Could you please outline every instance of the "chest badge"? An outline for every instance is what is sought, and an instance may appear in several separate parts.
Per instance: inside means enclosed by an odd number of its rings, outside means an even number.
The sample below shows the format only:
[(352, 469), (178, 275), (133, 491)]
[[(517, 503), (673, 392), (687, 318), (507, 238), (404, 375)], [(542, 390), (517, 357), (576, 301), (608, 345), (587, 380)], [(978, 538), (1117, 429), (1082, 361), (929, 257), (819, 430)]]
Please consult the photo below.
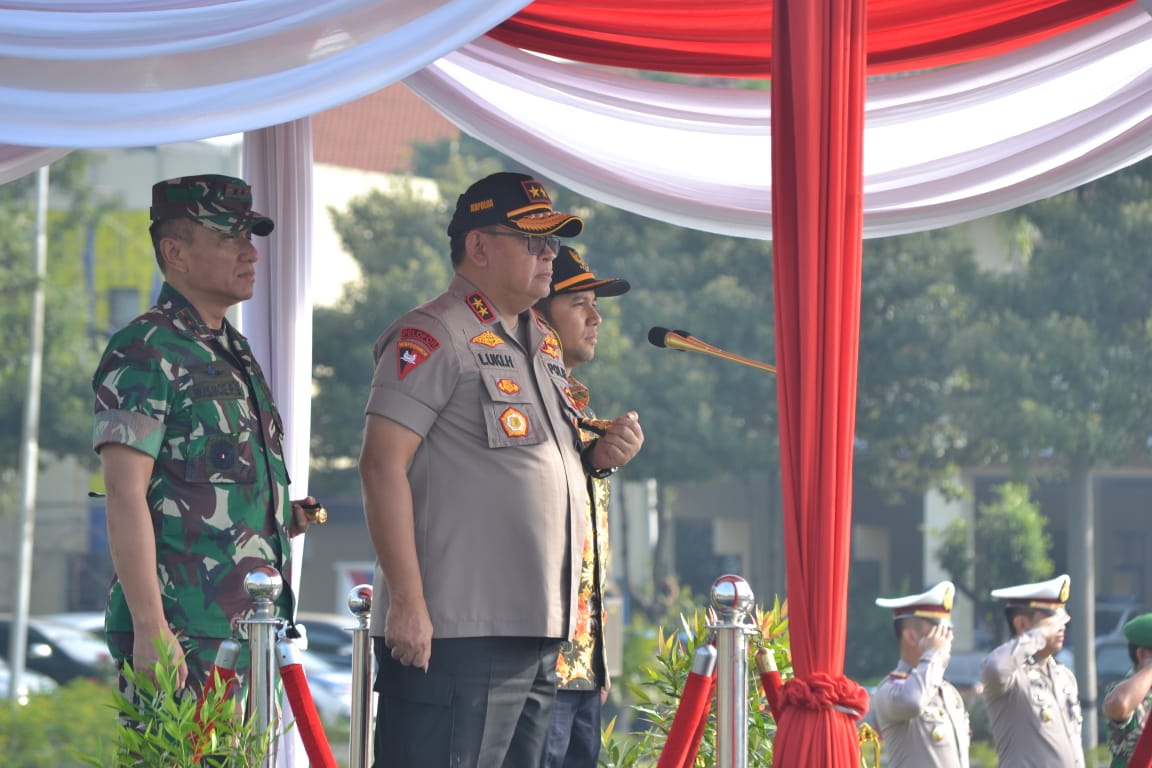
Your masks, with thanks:
[(486, 330), (481, 333), (471, 338), (469, 342), (483, 345), (487, 347), (492, 348), (505, 344), (504, 340), (490, 330)]
[(513, 438), (525, 437), (528, 433), (529, 429), (529, 425), (528, 420), (524, 413), (515, 408), (509, 407), (500, 415), (499, 420), (503, 430), (508, 437)]
[(505, 394), (510, 395), (518, 394), (521, 390), (521, 386), (509, 378), (502, 378), (496, 381), (496, 386), (499, 391)]

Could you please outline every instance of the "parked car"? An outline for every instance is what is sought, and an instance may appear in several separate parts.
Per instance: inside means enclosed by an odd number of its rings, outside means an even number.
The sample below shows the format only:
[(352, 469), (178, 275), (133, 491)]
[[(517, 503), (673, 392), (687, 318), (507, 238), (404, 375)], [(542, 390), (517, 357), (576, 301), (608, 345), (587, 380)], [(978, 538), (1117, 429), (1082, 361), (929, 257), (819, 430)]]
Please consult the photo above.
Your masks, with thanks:
[(299, 656), (317, 714), (323, 722), (345, 722), (351, 719), (352, 695), (352, 673), (350, 668), (332, 664), (310, 651), (300, 650)]
[(304, 626), (307, 637), (307, 651), (337, 667), (350, 669), (352, 662), (353, 636), (350, 628), (357, 627), (357, 619), (350, 614), (344, 615), (336, 613), (312, 612), (298, 612), (297, 623)]
[[(109, 680), (114, 673), (112, 660), (103, 639), (77, 626), (33, 616), (28, 618), (25, 668), (44, 674), (62, 685), (78, 678)], [(12, 616), (0, 614), (0, 657), (7, 659), (10, 643)]]
[(1097, 601), (1095, 608), (1095, 638), (1097, 643), (1115, 640), (1124, 640), (1123, 627), (1129, 620), (1137, 616), (1150, 611), (1148, 607), (1138, 603), (1129, 602)]
[[(58, 683), (50, 677), (30, 669), (25, 669), (21, 675), (22, 691), (17, 693), (16, 700), (20, 705), (27, 704), (31, 695), (50, 693), (58, 688)], [(11, 679), (11, 671), (6, 660), (0, 658), (0, 699), (7, 697)]]

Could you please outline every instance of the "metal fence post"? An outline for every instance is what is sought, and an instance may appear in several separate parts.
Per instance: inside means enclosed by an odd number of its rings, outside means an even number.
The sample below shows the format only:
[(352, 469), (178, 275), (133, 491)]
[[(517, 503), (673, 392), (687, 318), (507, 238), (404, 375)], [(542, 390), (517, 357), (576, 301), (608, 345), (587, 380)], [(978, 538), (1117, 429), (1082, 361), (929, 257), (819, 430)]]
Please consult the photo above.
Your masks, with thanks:
[(754, 607), (754, 596), (748, 583), (741, 576), (729, 574), (722, 576), (714, 582), (710, 593), (711, 603), (716, 612), (717, 622), (708, 626), (715, 633), (717, 652), (717, 699), (716, 744), (717, 768), (747, 768), (747, 698), (748, 686), (747, 635), (751, 633), (750, 614)]
[(349, 768), (367, 768), (370, 762), (372, 738), (372, 694), (371, 677), (373, 669), (371, 641), (369, 635), (369, 626), (373, 588), (367, 584), (359, 584), (351, 590), (348, 597), (348, 608), (358, 621), (358, 625), (352, 629), (353, 640), (352, 663), (352, 703), (349, 740)]
[(275, 601), (282, 591), (283, 583), (280, 573), (273, 566), (263, 565), (253, 569), (245, 579), (244, 587), (253, 601), (253, 616), (236, 623), (246, 625), (250, 656), (250, 676), (247, 702), (249, 719), (258, 733), (265, 737), (268, 748), (263, 765), (267, 768), (275, 766), (278, 739), (269, 732), (277, 718), (275, 703), (278, 666), (275, 654), (276, 639), (283, 620), (275, 615)]

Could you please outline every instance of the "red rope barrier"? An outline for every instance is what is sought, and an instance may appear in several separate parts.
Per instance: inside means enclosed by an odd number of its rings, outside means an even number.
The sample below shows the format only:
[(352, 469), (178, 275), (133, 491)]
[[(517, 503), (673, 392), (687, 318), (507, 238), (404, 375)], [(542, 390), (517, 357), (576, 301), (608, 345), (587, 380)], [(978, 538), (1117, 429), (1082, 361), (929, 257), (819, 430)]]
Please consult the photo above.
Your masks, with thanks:
[[(224, 685), (224, 692), (220, 699), (220, 706), (227, 705), (231, 698), (231, 694), (236, 682), (236, 668), (240, 651), (240, 645), (236, 640), (228, 638), (222, 641), (212, 667), (209, 671), (207, 682), (197, 701), (194, 720), (202, 728), (196, 740), (193, 753), (193, 764), (199, 765), (205, 747), (210, 740), (214, 727), (210, 724), (205, 729), (202, 717), (204, 703), (210, 696), (214, 696), (217, 685)], [(219, 708), (213, 714), (219, 716)]]
[(329, 745), (313, 701), (307, 682), (305, 672), (297, 656), (295, 647), (289, 640), (281, 640), (277, 645), (281, 679), (307, 754), (311, 768), (339, 768)]
[[(703, 732), (703, 725), (706, 721), (710, 705), (714, 680), (713, 674), (716, 660), (716, 650), (710, 645), (703, 645), (696, 650), (683, 693), (656, 768), (687, 768), (695, 758)], [(686, 761), (690, 750), (692, 755), (692, 761)]]
[(717, 683), (715, 672), (709, 677), (709, 691), (703, 707), (698, 718), (689, 748), (684, 758), (683, 768), (691, 768), (695, 762), (708, 720), (711, 702), (715, 697)]
[(769, 713), (774, 718), (778, 717), (780, 697), (783, 685), (781, 676), (776, 664), (773, 652), (767, 648), (760, 648), (757, 652), (755, 659), (761, 682), (769, 709)]

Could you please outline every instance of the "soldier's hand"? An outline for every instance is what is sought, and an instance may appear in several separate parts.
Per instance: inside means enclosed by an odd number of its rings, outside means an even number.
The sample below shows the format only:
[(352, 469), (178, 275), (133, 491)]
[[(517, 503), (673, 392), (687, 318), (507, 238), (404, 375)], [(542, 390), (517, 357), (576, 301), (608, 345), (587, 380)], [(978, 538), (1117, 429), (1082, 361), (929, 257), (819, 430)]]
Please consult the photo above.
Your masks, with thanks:
[(921, 652), (931, 650), (950, 657), (953, 639), (953, 632), (952, 627), (944, 624), (934, 624), (920, 639), (919, 643)]

